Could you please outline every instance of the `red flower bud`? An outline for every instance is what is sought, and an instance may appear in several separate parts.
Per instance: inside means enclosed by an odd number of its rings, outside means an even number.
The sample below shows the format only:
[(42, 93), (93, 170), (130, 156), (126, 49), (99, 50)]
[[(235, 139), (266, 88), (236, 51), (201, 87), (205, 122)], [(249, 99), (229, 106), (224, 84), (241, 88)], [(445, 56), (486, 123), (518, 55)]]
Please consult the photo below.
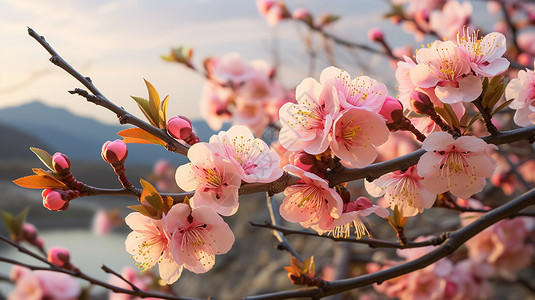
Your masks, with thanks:
[(384, 36), (383, 37), (383, 32), (378, 28), (371, 28), (368, 32), (368, 37), (370, 41), (374, 42), (378, 42), (383, 40)]
[(410, 97), (410, 101), (411, 107), (416, 113), (428, 115), (431, 110), (434, 110), (434, 106), (430, 99), (428, 95), (419, 91), (415, 90), (411, 93)]
[(403, 110), (403, 106), (399, 100), (393, 97), (389, 96), (388, 96), (383, 104), (383, 105), (379, 113), (380, 114), (386, 119), (386, 123), (389, 124), (397, 122), (402, 122), (404, 119)]
[(48, 250), (47, 259), (50, 262), (58, 266), (67, 268), (70, 267), (70, 255), (68, 250), (64, 248), (60, 247), (53, 247)]
[(65, 171), (66, 170), (70, 169), (71, 163), (70, 159), (66, 155), (59, 152), (56, 152), (52, 157), (52, 166), (57, 173), (61, 173)]
[(111, 164), (115, 164), (119, 162), (124, 162), (128, 156), (128, 152), (127, 145), (122, 140), (118, 139), (114, 141), (108, 141), (103, 145), (101, 154), (103, 159), (107, 162)]
[(192, 128), (191, 121), (187, 118), (183, 116), (176, 116), (168, 120), (167, 125), (167, 130), (168, 132), (173, 138), (183, 140), (187, 139), (191, 136), (192, 132)]
[(52, 189), (45, 189), (42, 193), (43, 201), (43, 205), (48, 209), (52, 211), (56, 211), (63, 210), (67, 209), (69, 204), (69, 196), (66, 192), (62, 190)]
[(315, 172), (312, 170), (315, 166), (316, 160), (315, 156), (307, 153), (303, 151), (294, 154), (293, 156), (292, 163), (297, 167), (307, 172)]
[(36, 239), (37, 237), (37, 231), (36, 227), (32, 224), (28, 223), (24, 223), (23, 225), (22, 232), (22, 239), (26, 241), (30, 242)]

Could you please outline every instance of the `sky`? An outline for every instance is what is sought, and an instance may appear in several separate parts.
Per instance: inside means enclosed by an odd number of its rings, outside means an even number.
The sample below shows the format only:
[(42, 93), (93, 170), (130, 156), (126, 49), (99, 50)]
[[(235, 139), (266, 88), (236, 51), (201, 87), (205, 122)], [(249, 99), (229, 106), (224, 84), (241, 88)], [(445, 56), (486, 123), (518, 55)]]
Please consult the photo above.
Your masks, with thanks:
[[(162, 97), (170, 95), (169, 116), (180, 114), (195, 119), (200, 118), (198, 103), (204, 80), (197, 74), (177, 64), (168, 63), (160, 59), (160, 55), (168, 53), (171, 47), (189, 45), (195, 49), (194, 62), (200, 67), (203, 58), (237, 52), (248, 59), (263, 59), (273, 63), (273, 49), (277, 49), (281, 63), (279, 78), (285, 87), (292, 88), (309, 75), (305, 49), (302, 43), (305, 28), (298, 23), (284, 22), (271, 29), (259, 14), (254, 0), (199, 0), (195, 1), (177, 0), (144, 1), (140, 0), (92, 1), (74, 0), (70, 1), (50, 0), (0, 0), (0, 108), (20, 105), (38, 99), (51, 106), (62, 107), (78, 115), (94, 118), (105, 123), (116, 124), (117, 120), (111, 112), (87, 102), (82, 97), (69, 95), (67, 91), (82, 86), (72, 77), (48, 61), (49, 55), (27, 32), (27, 27), (31, 27), (48, 41), (60, 55), (85, 76), (89, 76), (97, 87), (108, 99), (137, 115), (142, 116), (130, 95), (148, 97), (143, 78), (152, 83)], [(329, 29), (350, 40), (367, 43), (367, 32), (372, 26), (388, 30), (388, 37), (393, 44), (410, 44), (417, 47), (420, 43), (380, 17), (389, 10), (386, 1), (366, 0), (309, 1), (296, 0), (287, 2), (289, 8), (307, 7), (315, 16), (328, 11), (343, 18)], [(354, 56), (343, 49), (337, 49), (340, 59), (338, 67), (346, 69), (355, 76), (365, 73), (393, 87), (393, 71), (384, 67), (382, 57), (358, 53)], [(320, 58), (315, 75), (330, 63), (324, 58)], [(366, 66), (354, 62), (359, 59), (367, 62)], [(321, 39), (314, 42), (320, 46)]]

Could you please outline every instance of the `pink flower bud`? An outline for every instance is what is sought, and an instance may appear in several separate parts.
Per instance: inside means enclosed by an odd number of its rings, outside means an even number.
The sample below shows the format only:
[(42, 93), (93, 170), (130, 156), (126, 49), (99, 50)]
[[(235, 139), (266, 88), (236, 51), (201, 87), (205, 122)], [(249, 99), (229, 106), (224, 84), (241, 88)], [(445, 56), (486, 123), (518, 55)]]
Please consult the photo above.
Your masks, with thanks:
[(43, 249), (44, 245), (44, 241), (41, 237), (37, 236), (38, 237), (34, 240), (32, 244), (38, 248), (41, 249)]
[(167, 125), (167, 130), (168, 132), (173, 138), (183, 140), (187, 139), (191, 136), (192, 132), (192, 128), (191, 121), (187, 118), (183, 116), (176, 116), (168, 120)]
[(43, 205), (47, 208), (52, 211), (58, 211), (67, 209), (69, 204), (69, 195), (65, 191), (56, 189), (45, 189), (42, 193), (43, 201)]
[(23, 229), (22, 235), (22, 239), (26, 241), (32, 241), (36, 239), (37, 235), (37, 231), (36, 227), (32, 224), (28, 223), (24, 223), (23, 226), (22, 231)]
[(70, 159), (65, 155), (59, 152), (56, 152), (52, 157), (52, 166), (57, 173), (61, 173), (65, 171), (66, 170), (70, 169), (71, 163)]
[(60, 247), (53, 247), (48, 250), (47, 259), (50, 262), (58, 266), (63, 267), (69, 267), (70, 265), (70, 255), (68, 250), (64, 248)]
[(294, 19), (303, 21), (304, 22), (310, 25), (311, 25), (313, 21), (312, 16), (309, 11), (305, 8), (297, 8), (297, 9), (293, 11), (292, 16)]
[(374, 42), (378, 42), (383, 40), (384, 36), (382, 30), (378, 28), (374, 27), (375, 28), (371, 28), (368, 32), (368, 37), (370, 41)]
[(305, 171), (309, 172), (313, 172), (314, 171), (310, 171), (314, 168), (316, 161), (316, 160), (315, 156), (302, 151), (297, 153), (293, 155), (292, 159), (292, 163), (297, 167)]
[(353, 201), (348, 203), (348, 204), (344, 206), (344, 212), (348, 212), (361, 210), (369, 208), (373, 206), (372, 202), (367, 198), (365, 197), (360, 197)]
[(434, 106), (430, 99), (428, 95), (419, 91), (415, 90), (410, 94), (410, 104), (412, 109), (417, 113), (421, 114), (425, 114), (427, 115), (430, 111), (434, 109)]
[(122, 140), (118, 139), (114, 141), (108, 141), (103, 145), (101, 154), (103, 159), (110, 164), (114, 164), (120, 162), (124, 162), (128, 155), (128, 151), (127, 146)]
[(393, 97), (389, 96), (388, 95), (379, 113), (381, 115), (386, 119), (386, 123), (388, 124), (398, 122), (400, 122), (404, 120), (403, 110), (403, 106), (399, 100)]

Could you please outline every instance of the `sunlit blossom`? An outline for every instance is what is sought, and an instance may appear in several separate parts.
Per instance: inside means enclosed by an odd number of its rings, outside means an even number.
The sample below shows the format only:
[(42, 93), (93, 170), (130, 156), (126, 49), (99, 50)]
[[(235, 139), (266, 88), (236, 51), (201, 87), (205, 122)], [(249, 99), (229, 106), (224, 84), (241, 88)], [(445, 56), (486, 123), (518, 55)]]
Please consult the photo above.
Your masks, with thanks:
[(507, 100), (514, 99), (509, 105), (509, 107), (516, 110), (514, 117), (514, 122), (518, 125), (524, 127), (535, 124), (535, 71), (527, 69), (518, 71), (518, 77), (510, 81), (505, 90), (505, 96)]
[(493, 77), (504, 72), (508, 68), (510, 63), (506, 58), (502, 57), (506, 50), (506, 42), (505, 37), (502, 33), (494, 32), (490, 33), (478, 39), (478, 31), (472, 31), (468, 27), (457, 33), (457, 42), (461, 50), (468, 54), (470, 62), (470, 66), (475, 73), (482, 76)]

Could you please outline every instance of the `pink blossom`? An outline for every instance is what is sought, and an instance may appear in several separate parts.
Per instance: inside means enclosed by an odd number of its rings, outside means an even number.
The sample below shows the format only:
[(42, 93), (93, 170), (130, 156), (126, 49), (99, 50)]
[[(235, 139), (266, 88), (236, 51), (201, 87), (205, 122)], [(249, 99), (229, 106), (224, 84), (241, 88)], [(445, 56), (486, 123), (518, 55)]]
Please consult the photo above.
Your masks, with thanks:
[(39, 300), (43, 299), (44, 293), (39, 276), (34, 272), (28, 271), (27, 273), (20, 277), (17, 281), (15, 285), (15, 289), (8, 295), (7, 300)]
[(165, 218), (158, 220), (145, 216), (137, 212), (133, 212), (128, 215), (125, 220), (126, 224), (133, 230), (127, 237), (125, 244), (127, 252), (131, 254), (136, 263), (144, 270), (150, 269), (158, 263), (159, 269), (160, 277), (169, 284), (173, 283), (180, 277), (182, 270), (182, 266), (177, 263), (173, 258), (171, 253), (170, 244), (171, 235), (164, 227)]
[(388, 139), (385, 143), (380, 146), (376, 148), (378, 155), (378, 161), (384, 161), (393, 159), (410, 153), (418, 149), (417, 145), (412, 134), (405, 131), (397, 131), (391, 133)]
[(467, 28), (457, 33), (457, 42), (461, 50), (465, 52), (468, 56), (470, 61), (470, 65), (472, 69), (477, 75), (489, 77), (493, 77), (506, 71), (509, 66), (509, 62), (506, 58), (502, 57), (506, 50), (506, 40), (504, 35), (498, 32), (494, 32), (487, 34), (482, 38), (478, 38), (478, 32)]
[(279, 140), (282, 146), (288, 150), (293, 151), (298, 151), (303, 150), (311, 154), (319, 154), (325, 151), (328, 146), (328, 136), (334, 120), (338, 115), (340, 106), (335, 90), (330, 87), (325, 88), (314, 79), (309, 77), (305, 79), (297, 86), (296, 90), (297, 104), (287, 103), (280, 108), (279, 115), (282, 128), (279, 135)]
[(410, 69), (410, 76), (413, 83), (416, 87), (424, 88), (432, 88), (439, 100), (445, 103), (469, 102), (474, 100), (481, 94), (482, 90), (481, 79), (471, 73), (470, 62), (466, 54), (462, 51), (452, 41), (440, 41), (436, 40), (429, 48), (422, 48), (417, 52), (416, 57), (417, 65)]
[(524, 127), (535, 124), (535, 71), (527, 69), (518, 71), (518, 77), (510, 81), (505, 90), (505, 96), (507, 100), (514, 99), (509, 105), (509, 107), (516, 110), (514, 117), (514, 122), (518, 125)]
[(493, 292), (493, 288), (488, 279), (489, 276), (493, 270), (488, 265), (480, 263), (471, 259), (465, 259), (456, 263), (450, 276), (448, 276), (444, 296), (448, 299), (488, 299), (492, 297)]
[(233, 215), (237, 210), (239, 205), (238, 198), (238, 190), (241, 184), (240, 172), (232, 162), (227, 158), (217, 153), (215, 146), (207, 143), (197, 143), (190, 148), (188, 152), (188, 157), (191, 162), (181, 166), (177, 169), (175, 178), (179, 187), (187, 191), (196, 191), (194, 197), (190, 199), (190, 204), (195, 208), (201, 206), (209, 206), (221, 214), (227, 216)]
[(490, 177), (496, 165), (496, 161), (490, 157), (489, 153), (491, 149), (497, 149), (496, 145), (489, 145), (482, 140), (473, 136), (463, 136), (455, 140), (451, 135), (445, 132), (432, 132), (423, 143), (422, 148), (427, 151), (420, 159), (417, 166), (419, 176), (424, 177), (423, 184), (428, 191), (435, 194), (439, 194), (449, 190), (453, 195), (463, 198), (467, 198), (482, 190), (486, 182), (484, 179)]
[(355, 234), (357, 239), (359, 239), (363, 236), (370, 235), (362, 219), (371, 214), (374, 213), (379, 216), (384, 218), (388, 217), (389, 213), (385, 208), (375, 205), (366, 197), (359, 197), (359, 198), (344, 205), (342, 214), (337, 219), (330, 215), (319, 223), (315, 225), (311, 226), (311, 228), (317, 231), (320, 235), (326, 232), (331, 232), (335, 238), (341, 237), (346, 238), (350, 236), (350, 231), (351, 227), (355, 227)]
[(66, 170), (70, 169), (71, 163), (71, 162), (68, 156), (59, 152), (56, 152), (52, 157), (52, 165), (54, 169), (57, 173), (61, 173), (65, 170)]
[(125, 161), (128, 155), (128, 151), (127, 146), (123, 140), (118, 139), (114, 141), (108, 141), (103, 144), (101, 155), (104, 160), (109, 163), (112, 164)]
[(527, 53), (531, 55), (535, 55), (535, 32), (531, 31), (524, 31), (519, 34), (517, 38), (517, 41), (521, 51)]
[(330, 216), (335, 218), (339, 218), (341, 214), (343, 206), (343, 202), (341, 197), (334, 189), (330, 188), (327, 181), (312, 173), (306, 172), (292, 165), (286, 165), (284, 170), (301, 178), (299, 183), (285, 189), (284, 193), (285, 197), (280, 207), (280, 213), (283, 218), (290, 222), (298, 222), (304, 227), (309, 227), (317, 224), (323, 221)]
[(109, 233), (113, 227), (110, 219), (107, 212), (103, 210), (99, 210), (94, 216), (92, 222), (92, 232), (100, 236), (103, 236)]
[(17, 283), (17, 281), (30, 271), (28, 268), (20, 266), (21, 265), (13, 265), (10, 271), (9, 277), (12, 282)]
[(387, 127), (384, 118), (379, 114), (364, 108), (351, 108), (346, 110), (335, 120), (332, 131), (332, 138), (330, 142), (331, 149), (335, 155), (339, 157), (343, 165), (349, 167), (364, 167), (370, 164), (376, 159), (377, 155), (375, 147), (381, 145), (387, 141), (390, 132)]
[(402, 211), (405, 216), (415, 215), (422, 212), (424, 208), (426, 209), (431, 207), (435, 201), (436, 195), (426, 190), (422, 181), (423, 177), (418, 176), (416, 166), (412, 166), (404, 172), (398, 171), (386, 174), (371, 182), (365, 181), (365, 188), (370, 195), (377, 197), (384, 195), (393, 211), (397, 205), (398, 210)]
[[(153, 280), (152, 276), (148, 273), (144, 273), (140, 274), (136, 272), (133, 268), (129, 267), (124, 267), (121, 271), (120, 275), (129, 282), (136, 286), (141, 290), (147, 290), (149, 286)], [(133, 296), (128, 294), (122, 293), (115, 293), (111, 290), (109, 294), (108, 300), (141, 300), (142, 298)], [(128, 290), (132, 290), (131, 284), (130, 285), (120, 278), (114, 275), (112, 275), (108, 281), (109, 284)], [(155, 298), (143, 298), (144, 299), (157, 299)]]
[(40, 270), (32, 272), (36, 274), (39, 278), (44, 295), (44, 299), (69, 300), (73, 300), (78, 299), (82, 291), (81, 287), (74, 277), (68, 275), (63, 273), (48, 271), (41, 271)]
[(187, 269), (195, 273), (204, 273), (211, 269), (215, 263), (215, 255), (227, 253), (231, 248), (234, 241), (234, 236), (228, 225), (224, 221), (215, 211), (208, 207), (190, 208), (187, 204), (180, 203), (173, 206), (168, 213), (165, 219), (165, 226), (172, 236), (170, 244), (171, 250), (175, 259)]
[(69, 268), (67, 267), (71, 266), (70, 261), (70, 255), (69, 251), (65, 248), (61, 247), (52, 247), (48, 249), (47, 258), (48, 261), (60, 267)]
[(223, 87), (209, 80), (203, 86), (201, 98), (199, 102), (199, 106), (201, 115), (213, 131), (221, 129), (223, 123), (231, 120), (232, 115), (228, 107), (232, 97), (232, 89)]
[(276, 153), (272, 152), (267, 144), (260, 139), (254, 137), (250, 130), (246, 126), (236, 125), (226, 131), (222, 131), (210, 138), (210, 144), (214, 146), (216, 152), (228, 158), (233, 164), (235, 168), (239, 173), (242, 180), (246, 182), (260, 182), (264, 183), (273, 181), (279, 178), (283, 172), (280, 166), (280, 159)]
[(333, 86), (337, 92), (341, 107), (345, 109), (356, 107), (363, 107), (378, 113), (382, 106), (388, 94), (388, 92), (385, 84), (379, 82), (367, 76), (360, 76), (352, 80), (349, 74), (345, 71), (332, 66), (323, 70), (320, 76), (320, 82), (325, 87)]
[(46, 208), (52, 211), (64, 210), (68, 208), (69, 203), (67, 199), (66, 201), (67, 196), (65, 192), (61, 190), (53, 189), (44, 189), (42, 192), (43, 204)]
[(466, 1), (461, 4), (455, 0), (450, 0), (445, 3), (441, 11), (434, 11), (430, 13), (429, 20), (430, 27), (441, 37), (452, 40), (455, 39), (457, 32), (463, 28), (463, 26), (467, 25), (472, 14), (473, 9), (470, 2)]
[[(527, 242), (529, 236), (532, 232), (533, 228), (533, 220), (522, 218), (516, 218), (512, 219), (504, 219), (486, 229), (466, 242), (469, 258), (481, 264), (488, 264), (492, 269), (494, 275), (500, 276), (508, 280), (515, 280), (517, 271), (530, 265), (535, 250), (533, 246)], [(461, 215), (462, 224), (467, 225), (476, 220), (480, 214), (472, 213), (466, 213)]]
[(213, 68), (213, 72), (211, 74), (216, 81), (223, 84), (231, 83), (235, 86), (239, 86), (243, 82), (244, 82), (253, 76), (254, 70), (251, 64), (237, 52), (231, 52), (220, 57), (212, 59)]

